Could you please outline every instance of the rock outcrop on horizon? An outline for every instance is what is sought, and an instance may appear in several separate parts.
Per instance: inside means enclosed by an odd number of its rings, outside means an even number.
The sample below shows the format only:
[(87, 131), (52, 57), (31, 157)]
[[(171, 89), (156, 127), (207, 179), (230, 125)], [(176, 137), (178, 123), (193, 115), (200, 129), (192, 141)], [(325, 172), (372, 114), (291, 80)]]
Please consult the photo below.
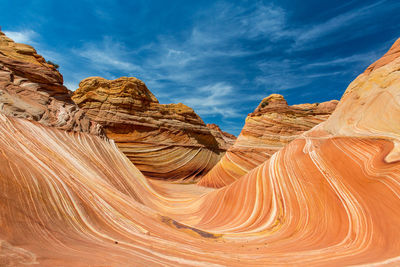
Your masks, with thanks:
[(86, 132), (97, 135), (103, 135), (101, 126), (91, 121), (77, 106), (71, 99), (71, 93), (63, 84), (63, 77), (53, 65), (47, 63), (43, 57), (37, 54), (35, 49), (28, 45), (16, 43), (5, 35), (4, 33), (0, 32), (0, 112), (12, 116), (36, 121), (44, 125), (70, 131)]
[(278, 94), (272, 94), (263, 99), (254, 112), (249, 114), (247, 118), (244, 126), (234, 145), (229, 149), (217, 165), (200, 180), (198, 184), (203, 186), (219, 188), (227, 185), (235, 181), (263, 162), (270, 158), (273, 154), (296, 138), (301, 134), (327, 119), (334, 110), (339, 101), (333, 100), (321, 103), (307, 104), (302, 104), (289, 106), (283, 96)]
[(160, 104), (157, 99), (150, 91), (143, 82), (136, 78), (130, 77), (122, 77), (115, 80), (109, 80), (98, 77), (92, 77), (81, 81), (79, 87), (74, 93), (72, 98), (79, 107), (84, 110), (90, 118), (103, 126), (108, 137), (114, 140), (120, 149), (147, 178), (191, 181), (197, 179), (208, 172), (220, 159), (228, 147), (223, 138), (217, 140), (211, 131), (197, 114), (189, 107), (181, 103), (175, 104)]

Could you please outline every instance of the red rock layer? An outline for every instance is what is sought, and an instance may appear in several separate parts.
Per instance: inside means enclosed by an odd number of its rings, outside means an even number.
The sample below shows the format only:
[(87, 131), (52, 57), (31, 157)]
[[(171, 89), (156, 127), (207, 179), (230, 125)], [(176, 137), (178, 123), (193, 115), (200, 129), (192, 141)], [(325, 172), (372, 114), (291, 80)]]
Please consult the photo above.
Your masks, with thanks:
[(225, 141), (221, 138), (217, 141), (210, 130), (193, 110), (183, 104), (160, 104), (156, 98), (147, 88), (143, 82), (135, 78), (123, 77), (112, 81), (97, 77), (82, 80), (79, 88), (74, 93), (72, 98), (81, 109), (85, 110), (91, 119), (103, 125), (108, 137), (113, 139), (124, 154), (149, 178), (191, 181), (200, 177), (209, 171), (220, 159), (227, 148)]
[(35, 50), (30, 46), (13, 42), (0, 31), (0, 112), (16, 117), (37, 121), (44, 125), (51, 126), (70, 131), (80, 131), (87, 132), (98, 135), (102, 133), (102, 128), (98, 124), (91, 121), (85, 116), (84, 112), (77, 107), (71, 99), (69, 90), (63, 86), (63, 76), (51, 65), (46, 63), (43, 57), (37, 54)]
[(269, 158), (277, 151), (306, 131), (312, 128), (316, 125), (326, 120), (334, 110), (338, 102), (335, 100), (321, 103), (309, 104), (304, 104), (289, 106), (283, 96), (278, 94), (273, 94), (261, 100), (262, 101), (253, 113), (249, 114), (241, 133), (232, 147), (227, 152), (218, 164), (205, 176), (201, 180), (198, 184), (203, 186), (219, 188), (227, 185), (235, 181), (260, 164)]

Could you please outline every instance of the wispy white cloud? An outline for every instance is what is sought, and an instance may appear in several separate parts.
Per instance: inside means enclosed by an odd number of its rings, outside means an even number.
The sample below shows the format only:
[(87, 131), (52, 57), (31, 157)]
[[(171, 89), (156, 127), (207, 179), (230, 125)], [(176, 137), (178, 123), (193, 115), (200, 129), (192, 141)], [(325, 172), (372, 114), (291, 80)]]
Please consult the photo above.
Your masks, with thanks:
[[(324, 77), (345, 75), (351, 73), (356, 69), (361, 69), (365, 68), (380, 57), (387, 48), (389, 44), (385, 44), (373, 51), (342, 57), (329, 58), (323, 61), (311, 62), (311, 63), (301, 59), (291, 60), (287, 59), (279, 60), (272, 59), (265, 61), (261, 61), (258, 66), (262, 73), (255, 78), (255, 82), (260, 85), (265, 86), (267, 90), (271, 90), (277, 92), (290, 90), (295, 88), (307, 86), (315, 81), (315, 79)], [(353, 68), (348, 68), (350, 64)]]
[[(369, 5), (365, 6), (356, 10), (352, 9), (345, 13), (340, 14), (322, 22), (316, 24), (305, 26), (300, 26), (299, 28), (290, 30), (286, 35), (291, 35), (294, 42), (293, 46), (290, 48), (294, 51), (309, 49), (324, 46), (334, 41), (337, 42), (337, 38), (327, 38), (330, 37), (336, 37), (332, 34), (343, 32), (348, 27), (356, 25), (362, 20), (369, 16), (373, 15), (377, 8), (383, 4), (387, 0), (382, 0)], [(354, 31), (353, 34), (349, 34), (342, 41), (368, 34), (369, 28), (365, 28), (360, 31)]]
[(258, 63), (258, 67), (261, 71), (261, 74), (256, 77), (255, 80), (256, 84), (264, 86), (268, 90), (274, 92), (278, 92), (288, 90), (299, 87), (309, 84), (312, 81), (305, 79), (304, 75), (299, 69), (301, 66), (301, 62), (297, 60), (288, 60), (290, 59), (276, 60), (272, 60), (262, 61)]
[(15, 42), (20, 43), (31, 44), (31, 45), (35, 43), (34, 41), (39, 35), (38, 33), (32, 30), (28, 29), (23, 29), (25, 30), (17, 31), (4, 31), (4, 32), (6, 35), (7, 36), (15, 41)]
[(388, 47), (386, 46), (382, 46), (381, 48), (377, 48), (376, 51), (372, 51), (364, 53), (357, 54), (345, 57), (329, 59), (324, 61), (321, 61), (310, 63), (304, 66), (305, 69), (328, 67), (342, 65), (346, 66), (348, 64), (360, 63), (363, 64), (369, 64), (377, 59), (381, 56), (381, 49), (382, 51)]
[(94, 42), (85, 43), (82, 47), (72, 50), (75, 54), (87, 60), (89, 64), (99, 70), (107, 71), (112, 70), (121, 70), (127, 72), (133, 72), (131, 73), (142, 71), (142, 68), (126, 59), (129, 53), (123, 43), (116, 41), (111, 38), (106, 36), (100, 43), (92, 43)]
[(249, 56), (269, 49), (270, 47), (263, 47), (258, 51), (250, 50), (246, 47), (241, 47), (237, 39), (245, 39), (250, 40), (267, 36), (271, 39), (275, 39), (282, 35), (284, 24), (286, 14), (283, 9), (272, 5), (265, 5), (258, 3), (249, 8), (239, 7), (226, 2), (218, 2), (213, 9), (207, 10), (207, 17), (197, 21), (188, 35), (183, 41), (176, 39), (172, 36), (159, 36), (159, 42), (156, 44), (158, 53), (154, 63), (159, 67), (184, 67), (194, 62), (203, 61), (215, 58), (228, 58)]
[(179, 98), (179, 102), (181, 102), (193, 108), (198, 114), (203, 115), (214, 116), (219, 115), (223, 117), (236, 117), (241, 115), (237, 111), (232, 105), (235, 101), (233, 95), (234, 95), (234, 91), (232, 86), (228, 84), (223, 82), (218, 83), (201, 87), (196, 90), (196, 95), (185, 97)]
[(279, 7), (272, 5), (273, 4), (266, 5), (259, 2), (255, 6), (253, 12), (240, 18), (240, 22), (243, 26), (241, 34), (246, 37), (249, 38), (265, 37), (266, 36), (270, 39), (275, 40), (286, 36), (288, 32), (283, 29), (286, 27), (286, 11)]

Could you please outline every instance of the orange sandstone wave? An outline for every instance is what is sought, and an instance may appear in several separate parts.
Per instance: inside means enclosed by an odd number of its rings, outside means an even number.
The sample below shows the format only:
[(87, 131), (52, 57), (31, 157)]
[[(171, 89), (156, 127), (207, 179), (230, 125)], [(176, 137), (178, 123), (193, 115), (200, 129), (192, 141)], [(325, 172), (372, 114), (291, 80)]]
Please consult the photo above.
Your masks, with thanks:
[[(207, 192), (194, 185), (155, 185), (153, 189), (141, 174), (117, 149), (113, 144), (99, 138), (83, 134), (70, 134), (36, 125), (30, 122), (2, 117), (1, 176), (1, 205), (2, 230), (0, 238), (14, 249), (2, 256), (7, 263), (38, 263), (42, 266), (66, 265), (71, 266), (115, 265), (166, 265), (209, 266), (215, 264), (234, 266), (279, 265), (337, 265), (392, 261), (399, 255), (398, 226), (400, 222), (399, 177), (400, 163), (385, 163), (384, 159), (394, 146), (390, 141), (348, 137), (336, 138), (309, 137), (296, 140), (263, 164), (235, 183), (220, 190)], [(15, 250), (21, 252), (23, 256), (15, 256)], [(19, 133), (17, 139), (11, 130)], [(383, 218), (390, 218), (390, 224)]]

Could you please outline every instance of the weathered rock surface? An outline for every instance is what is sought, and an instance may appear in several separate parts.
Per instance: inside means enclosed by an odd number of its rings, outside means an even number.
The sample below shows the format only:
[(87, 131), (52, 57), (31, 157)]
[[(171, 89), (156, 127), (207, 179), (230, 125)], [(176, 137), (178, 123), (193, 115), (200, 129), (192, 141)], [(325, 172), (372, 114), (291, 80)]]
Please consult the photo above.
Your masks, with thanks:
[(244, 126), (241, 132), (233, 146), (228, 151), (217, 165), (205, 176), (201, 180), (198, 184), (203, 186), (212, 187), (222, 187), (228, 185), (271, 157), (273, 154), (304, 132), (312, 128), (316, 125), (326, 120), (334, 110), (338, 102), (337, 100), (320, 103), (308, 104), (304, 104), (289, 106), (283, 96), (278, 94), (273, 94), (264, 98), (254, 112), (248, 115)]
[(53, 65), (47, 64), (44, 58), (36, 53), (35, 49), (28, 45), (16, 43), (0, 32), (0, 112), (16, 117), (37, 121), (44, 125), (55, 127), (65, 130), (87, 132), (98, 135), (102, 135), (102, 130), (101, 126), (93, 122), (75, 105), (70, 96), (71, 92), (63, 85), (63, 78)]
[(228, 147), (222, 137), (217, 141), (209, 129), (198, 115), (190, 108), (183, 104), (160, 104), (156, 98), (148, 89), (144, 83), (138, 79), (131, 77), (124, 77), (114, 80), (108, 80), (98, 77), (92, 77), (82, 81), (72, 98), (79, 107), (85, 111), (89, 117), (103, 126), (108, 137), (114, 140), (123, 153), (149, 178), (183, 180), (189, 181), (200, 177), (209, 171), (219, 160)]

